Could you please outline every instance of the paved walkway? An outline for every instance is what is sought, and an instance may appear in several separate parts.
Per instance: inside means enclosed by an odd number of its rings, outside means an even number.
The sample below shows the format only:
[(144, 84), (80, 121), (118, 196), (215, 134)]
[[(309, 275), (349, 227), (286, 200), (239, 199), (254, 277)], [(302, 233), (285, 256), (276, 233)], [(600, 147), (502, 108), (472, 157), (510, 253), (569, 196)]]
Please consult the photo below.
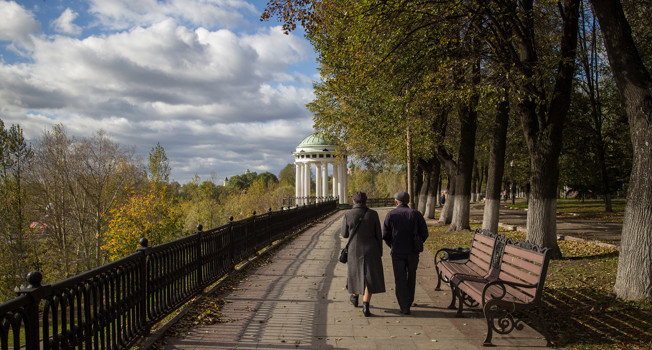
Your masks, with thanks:
[[(394, 293), (394, 283), (389, 252), (385, 246), (383, 261), (387, 292), (373, 296), (371, 303), (372, 317), (365, 317), (349, 303), (345, 285), (346, 265), (337, 262), (337, 256), (345, 241), (339, 235), (342, 211), (309, 229), (277, 251), (269, 263), (252, 271), (247, 279), (241, 282), (236, 289), (222, 296), (226, 302), (222, 309), (223, 317), (230, 322), (193, 328), (184, 338), (167, 338), (165, 349), (421, 349), (480, 349), (487, 328), (481, 312), (466, 310), (464, 318), (454, 318), (455, 311), (446, 308), (450, 301), (450, 290), (435, 291), (435, 275), (432, 253), (427, 251), (421, 254), (414, 308), (410, 316), (400, 315)], [(502, 349), (522, 349), (545, 348), (546, 343), (541, 335), (527, 326), (506, 336), (494, 334), (493, 343)], [(378, 209), (382, 221), (388, 209)]]

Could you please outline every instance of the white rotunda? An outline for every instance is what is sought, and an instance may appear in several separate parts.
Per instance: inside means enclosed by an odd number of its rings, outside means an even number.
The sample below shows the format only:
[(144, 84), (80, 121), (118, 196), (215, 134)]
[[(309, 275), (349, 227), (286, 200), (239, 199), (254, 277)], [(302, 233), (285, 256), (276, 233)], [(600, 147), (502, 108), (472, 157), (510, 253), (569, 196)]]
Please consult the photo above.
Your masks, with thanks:
[[(303, 140), (296, 148), (296, 152), (292, 152), (295, 158), (296, 181), (295, 185), (296, 189), (296, 201), (297, 205), (308, 204), (311, 198), (311, 168), (313, 164), (316, 168), (315, 175), (315, 199), (319, 202), (331, 197), (338, 198), (338, 203), (343, 204), (348, 204), (347, 195), (347, 156), (340, 153), (336, 155), (336, 146), (333, 142), (329, 142), (323, 134), (319, 133), (315, 133), (303, 139)], [(329, 184), (328, 165), (332, 165), (332, 187), (329, 191)]]

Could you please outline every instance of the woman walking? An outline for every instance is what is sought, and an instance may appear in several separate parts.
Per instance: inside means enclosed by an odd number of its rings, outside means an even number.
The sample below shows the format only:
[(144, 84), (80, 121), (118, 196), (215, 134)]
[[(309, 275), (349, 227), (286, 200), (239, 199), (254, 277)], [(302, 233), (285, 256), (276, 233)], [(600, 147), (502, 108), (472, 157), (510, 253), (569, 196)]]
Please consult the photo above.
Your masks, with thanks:
[(349, 238), (348, 258), (347, 289), (350, 294), (350, 302), (358, 308), (359, 294), (363, 295), (362, 311), (366, 318), (370, 316), (369, 303), (373, 294), (386, 292), (382, 262), (382, 232), (378, 214), (376, 211), (368, 209), (366, 205), (367, 197), (364, 192), (356, 192), (352, 197), (354, 205), (352, 209), (345, 213), (343, 220), (343, 225), (341, 234), (343, 238)]

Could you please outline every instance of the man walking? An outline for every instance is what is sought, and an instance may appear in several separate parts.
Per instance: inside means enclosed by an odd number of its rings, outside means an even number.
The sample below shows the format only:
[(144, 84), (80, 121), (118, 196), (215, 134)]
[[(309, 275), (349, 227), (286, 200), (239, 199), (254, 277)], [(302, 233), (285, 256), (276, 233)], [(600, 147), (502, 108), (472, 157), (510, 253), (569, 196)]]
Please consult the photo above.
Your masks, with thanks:
[(395, 280), (395, 288), (397, 300), (399, 304), (401, 314), (410, 315), (410, 308), (414, 302), (414, 298), (416, 282), (416, 273), (419, 261), (419, 251), (415, 248), (414, 237), (416, 235), (423, 241), (427, 240), (428, 234), (426, 223), (421, 213), (408, 207), (409, 199), (409, 194), (405, 192), (397, 192), (394, 197), (396, 208), (391, 211), (386, 215), (383, 226), (383, 239), (391, 249), (391, 254)]

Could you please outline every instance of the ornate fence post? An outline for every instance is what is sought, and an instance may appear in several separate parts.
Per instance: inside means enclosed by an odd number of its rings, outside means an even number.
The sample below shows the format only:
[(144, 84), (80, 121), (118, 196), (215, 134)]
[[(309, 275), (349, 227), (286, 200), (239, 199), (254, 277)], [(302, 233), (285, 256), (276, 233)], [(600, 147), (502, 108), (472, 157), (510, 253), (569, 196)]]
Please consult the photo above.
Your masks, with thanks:
[(248, 246), (252, 246), (255, 247), (254, 252), (255, 255), (258, 255), (258, 251), (261, 249), (259, 237), (257, 237), (258, 232), (256, 227), (256, 223), (257, 219), (256, 214), (257, 214), (255, 210), (252, 210), (251, 226), (249, 230), (248, 231)]
[(139, 240), (140, 247), (137, 248), (137, 252), (141, 254), (141, 258), (142, 262), (139, 265), (140, 274), (139, 283), (140, 284), (139, 289), (143, 291), (139, 297), (137, 309), (137, 313), (138, 321), (141, 325), (143, 330), (142, 336), (145, 337), (149, 335), (151, 330), (151, 325), (148, 321), (148, 310), (150, 289), (149, 282), (149, 277), (147, 259), (147, 254), (149, 249), (148, 244), (148, 239), (144, 237)]
[(36, 350), (40, 349), (40, 338), (39, 315), (39, 304), (42, 299), (51, 292), (51, 286), (41, 286), (43, 275), (38, 271), (32, 271), (27, 276), (28, 286), (22, 289), (17, 292), (18, 295), (28, 295), (31, 299), (31, 303), (25, 306), (24, 311), (25, 337), (25, 349), (30, 350)]
[(203, 251), (202, 247), (203, 241), (203, 227), (200, 223), (196, 228), (197, 232), (196, 231), (198, 243), (194, 245), (196, 250), (197, 270), (198, 286), (202, 286), (203, 284), (204, 263), (203, 258)]
[(268, 245), (271, 245), (273, 242), (272, 237), (273, 237), (271, 221), (272, 215), (272, 207), (268, 208), (266, 224), (266, 228), (268, 235)]
[(233, 216), (229, 216), (229, 238), (231, 262), (231, 269), (232, 271), (235, 267), (235, 248), (234, 235), (233, 220), (234, 220)]

